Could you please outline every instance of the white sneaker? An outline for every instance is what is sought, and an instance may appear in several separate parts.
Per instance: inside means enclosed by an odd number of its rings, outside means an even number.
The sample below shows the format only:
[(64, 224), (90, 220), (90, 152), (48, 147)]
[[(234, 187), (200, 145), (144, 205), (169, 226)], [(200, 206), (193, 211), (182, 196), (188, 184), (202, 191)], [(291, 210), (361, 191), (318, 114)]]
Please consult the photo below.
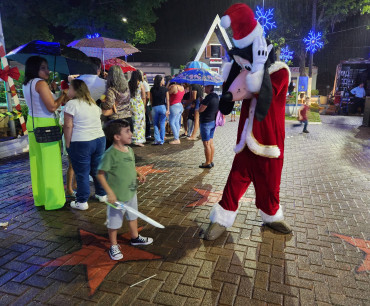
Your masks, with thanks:
[(130, 244), (135, 246), (138, 245), (148, 245), (152, 243), (153, 243), (153, 239), (149, 237), (144, 237), (140, 235), (135, 239), (131, 239), (130, 242)]
[(87, 210), (89, 207), (87, 202), (81, 203), (80, 203), (76, 201), (71, 201), (70, 204), (71, 207), (75, 209), (83, 210)]
[(108, 199), (107, 195), (102, 196), (96, 195), (95, 194), (95, 198), (99, 200), (101, 202), (107, 202), (108, 200)]
[(118, 245), (112, 245), (109, 250), (109, 254), (112, 260), (119, 260), (123, 258), (123, 255), (120, 250), (120, 246)]

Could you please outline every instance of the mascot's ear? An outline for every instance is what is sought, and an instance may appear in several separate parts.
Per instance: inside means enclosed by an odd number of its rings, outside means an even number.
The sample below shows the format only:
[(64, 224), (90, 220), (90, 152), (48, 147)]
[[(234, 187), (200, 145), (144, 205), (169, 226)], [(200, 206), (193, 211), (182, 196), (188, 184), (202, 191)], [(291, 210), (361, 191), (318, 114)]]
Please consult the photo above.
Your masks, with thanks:
[(239, 75), (241, 68), (234, 60), (231, 64), (228, 75), (226, 79), (224, 79), (223, 89), (222, 92), (223, 94), (219, 102), (219, 110), (220, 110), (222, 114), (226, 115), (230, 114), (234, 106), (235, 102), (231, 101), (232, 97), (231, 93), (227, 93), (230, 86), (238, 75)]
[(272, 101), (273, 92), (272, 91), (272, 85), (270, 75), (266, 64), (262, 83), (258, 98), (258, 99), (255, 112), (255, 116), (258, 121), (262, 121), (265, 117), (267, 114)]
[(241, 68), (234, 60), (229, 71), (228, 77), (225, 79), (224, 80), (223, 89), (222, 91), (223, 93), (228, 91), (230, 86), (239, 74), (241, 70)]

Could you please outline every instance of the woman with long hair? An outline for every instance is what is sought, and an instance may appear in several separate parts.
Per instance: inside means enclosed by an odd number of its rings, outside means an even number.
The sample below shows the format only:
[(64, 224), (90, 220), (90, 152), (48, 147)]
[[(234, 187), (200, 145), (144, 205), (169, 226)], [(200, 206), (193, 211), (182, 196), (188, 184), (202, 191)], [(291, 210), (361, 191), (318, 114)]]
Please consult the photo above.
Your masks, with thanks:
[(165, 126), (166, 118), (169, 114), (170, 107), (169, 104), (169, 95), (168, 91), (166, 87), (164, 87), (165, 82), (164, 78), (160, 75), (156, 75), (154, 80), (154, 84), (150, 91), (150, 100), (152, 104), (152, 113), (154, 129), (154, 136), (155, 140), (153, 144), (156, 145), (163, 145), (165, 136)]
[(129, 86), (131, 98), (130, 101), (132, 114), (133, 128), (133, 134), (132, 139), (134, 144), (142, 147), (146, 141), (145, 134), (145, 109), (144, 102), (146, 98), (144, 86), (142, 84), (142, 74), (138, 71), (132, 71), (131, 78), (129, 82)]
[(53, 97), (48, 84), (49, 74), (48, 64), (46, 59), (38, 56), (32, 56), (26, 61), (25, 70), (25, 79), (23, 85), (23, 92), (29, 111), (27, 126), (29, 142), (29, 149), (30, 167), (34, 205), (37, 206), (44, 206), (45, 210), (52, 210), (62, 208), (66, 202), (64, 189), (61, 157), (60, 142), (38, 143), (33, 132), (33, 128), (60, 125), (57, 121), (54, 113), (67, 98), (66, 94), (63, 91), (59, 98), (55, 100)]
[[(103, 115), (108, 117), (108, 120), (124, 119), (128, 121), (132, 130), (132, 115), (130, 101), (130, 92), (127, 80), (124, 75), (121, 68), (118, 66), (112, 66), (109, 70), (107, 77), (107, 86), (106, 99), (101, 105)], [(107, 138), (107, 148), (113, 143)]]
[(101, 114), (101, 110), (96, 104), (94, 99), (92, 98), (86, 85), (81, 79), (72, 80), (69, 88), (68, 95), (71, 99), (64, 108), (64, 131), (66, 148), (72, 162), (72, 165), (76, 176), (77, 186), (76, 201), (72, 201), (70, 204), (72, 208), (83, 210), (88, 209), (88, 200), (90, 195), (89, 174), (93, 179), (95, 187), (95, 197), (101, 202), (105, 202), (107, 199), (105, 191), (96, 178), (97, 169), (105, 149), (105, 138), (100, 119)]
[(175, 83), (169, 86), (170, 113), (170, 117), (169, 120), (172, 132), (174, 136), (174, 140), (169, 143), (172, 144), (180, 144), (180, 140), (179, 138), (180, 134), (181, 122), (181, 116), (183, 111), (182, 100), (185, 93), (185, 90), (183, 86)]

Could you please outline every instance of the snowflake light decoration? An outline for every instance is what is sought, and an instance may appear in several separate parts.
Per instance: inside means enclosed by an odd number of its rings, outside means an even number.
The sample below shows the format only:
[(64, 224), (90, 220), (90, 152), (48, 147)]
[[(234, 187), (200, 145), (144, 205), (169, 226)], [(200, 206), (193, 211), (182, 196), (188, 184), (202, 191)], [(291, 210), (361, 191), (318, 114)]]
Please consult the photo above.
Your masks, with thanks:
[(308, 36), (303, 39), (303, 40), (306, 45), (306, 51), (308, 51), (312, 53), (314, 53), (319, 50), (318, 49), (322, 48), (324, 44), (323, 43), (321, 40), (322, 38), (322, 33), (320, 32), (315, 33), (315, 32), (311, 30), (308, 35)]
[(276, 25), (274, 20), (273, 19), (273, 14), (274, 9), (272, 8), (271, 8), (266, 11), (258, 6), (257, 5), (256, 15), (255, 19), (260, 23), (263, 29), (263, 34), (265, 35), (267, 31), (267, 30), (271, 30), (272, 28), (276, 28)]
[(95, 33), (91, 35), (87, 35), (85, 36), (89, 39), (96, 38), (100, 37), (100, 34), (99, 33)]
[(289, 50), (289, 46), (285, 46), (287, 47), (281, 49), (280, 56), (280, 58), (281, 60), (286, 62), (286, 63), (293, 59), (293, 57), (294, 51)]

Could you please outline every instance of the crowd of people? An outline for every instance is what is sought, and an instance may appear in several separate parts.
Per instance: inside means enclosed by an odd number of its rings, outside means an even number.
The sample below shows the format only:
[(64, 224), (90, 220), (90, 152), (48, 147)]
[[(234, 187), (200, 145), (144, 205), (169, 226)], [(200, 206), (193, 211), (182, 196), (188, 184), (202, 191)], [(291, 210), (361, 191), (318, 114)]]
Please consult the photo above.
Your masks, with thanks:
[[(95, 198), (101, 202), (114, 204), (117, 200), (137, 209), (137, 180), (143, 184), (146, 177), (136, 172), (134, 152), (129, 145), (143, 147), (151, 136), (150, 124), (152, 123), (154, 132), (153, 145), (164, 145), (166, 138), (166, 125), (170, 127), (173, 137), (169, 144), (178, 146), (181, 137), (197, 141), (199, 132), (204, 145), (205, 161), (199, 168), (212, 168), (214, 152), (213, 136), (215, 132), (219, 98), (212, 85), (205, 86), (174, 83), (160, 75), (156, 76), (151, 89), (144, 74), (138, 70), (132, 72), (129, 78), (119, 66), (112, 66), (107, 73), (101, 72), (101, 62), (99, 58), (91, 58), (96, 68), (96, 74), (71, 75), (62, 82), (59, 98), (51, 93), (57, 88), (48, 85), (49, 73), (47, 60), (39, 56), (32, 56), (26, 61), (25, 78), (23, 89), (26, 102), (29, 108), (27, 127), (29, 134), (29, 148), (32, 188), (35, 206), (42, 206), (47, 210), (61, 209), (65, 204), (67, 197), (71, 199), (70, 205), (73, 209), (87, 210), (90, 193), (90, 180), (92, 179), (95, 189)], [(63, 127), (63, 152), (68, 155), (69, 165), (67, 173), (66, 192), (64, 189), (60, 141), (41, 143), (36, 140), (34, 129), (40, 127), (59, 126)], [(117, 242), (117, 231), (122, 225), (124, 213), (120, 210), (107, 206), (107, 224), (111, 245), (109, 253), (113, 261), (123, 258)], [(143, 237), (138, 234), (136, 216), (127, 213), (125, 217), (128, 221), (133, 245), (146, 245), (153, 242), (153, 238)], [(56, 115), (61, 108), (59, 121)], [(184, 131), (181, 135), (182, 122)]]

